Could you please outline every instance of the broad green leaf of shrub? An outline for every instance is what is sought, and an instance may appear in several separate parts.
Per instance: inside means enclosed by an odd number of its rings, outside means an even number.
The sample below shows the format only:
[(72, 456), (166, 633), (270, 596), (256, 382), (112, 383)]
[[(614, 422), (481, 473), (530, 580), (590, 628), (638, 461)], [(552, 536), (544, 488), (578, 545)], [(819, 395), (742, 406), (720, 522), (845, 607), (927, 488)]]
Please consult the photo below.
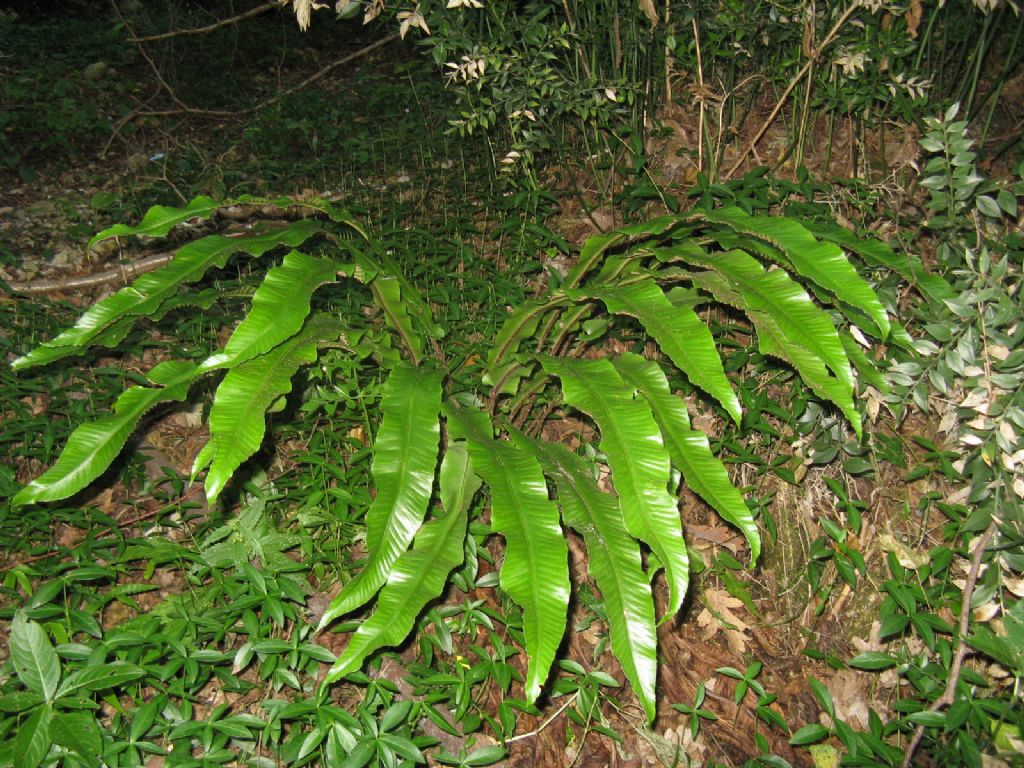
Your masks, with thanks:
[(47, 701), (52, 701), (56, 697), (61, 675), (59, 657), (42, 627), (37, 623), (28, 619), (20, 610), (15, 615), (11, 625), (9, 639), (9, 652), (14, 665), (14, 670), (22, 684), (30, 691), (41, 696)]
[(102, 751), (102, 736), (95, 716), (87, 713), (65, 712), (56, 712), (51, 722), (49, 732), (53, 742), (70, 750), (87, 768), (99, 768), (102, 764), (100, 758)]
[(97, 303), (82, 315), (75, 325), (12, 363), (14, 370), (51, 362), (81, 351), (114, 323), (126, 317), (141, 317), (156, 314), (165, 301), (172, 298), (182, 285), (198, 281), (210, 268), (223, 266), (231, 255), (241, 252), (257, 257), (281, 245), (296, 247), (321, 230), (320, 225), (311, 219), (292, 223), (288, 227), (234, 237), (211, 235), (183, 246), (166, 266), (149, 274), (142, 275), (131, 284)]
[(361, 572), (335, 597), (320, 623), (320, 630), (338, 617), (354, 610), (369, 601), (387, 580), (399, 557), (405, 552), (423, 521), (432, 492), (438, 455), (440, 430), (439, 417), (441, 394), (441, 374), (433, 369), (403, 364), (390, 371), (381, 406), (383, 417), (374, 446), (374, 456), (371, 471), (378, 492), (366, 514), (368, 560)]
[(649, 545), (664, 566), (670, 594), (666, 618), (675, 614), (682, 605), (689, 579), (689, 560), (676, 501), (668, 492), (670, 477), (670, 459), (649, 404), (635, 398), (631, 387), (626, 384), (608, 360), (586, 360), (543, 358), (544, 370), (560, 379), (565, 402), (592, 417), (600, 432), (600, 450), (606, 454), (622, 512), (629, 532)]
[(14, 768), (36, 768), (40, 765), (50, 749), (52, 742), (49, 732), (54, 713), (51, 705), (44, 705), (37, 708), (34, 712), (25, 722), (20, 725), (14, 738), (13, 763)]
[(689, 419), (684, 402), (671, 393), (666, 377), (657, 364), (632, 353), (627, 353), (611, 361), (622, 378), (637, 389), (649, 404), (666, 443), (672, 462), (681, 473), (686, 484), (711, 506), (724, 519), (738, 528), (744, 535), (751, 550), (751, 561), (756, 563), (761, 547), (760, 536), (752, 515), (738, 489), (732, 484), (724, 464), (712, 454), (707, 436), (702, 432), (691, 429)]
[(41, 476), (19, 491), (11, 501), (14, 506), (37, 502), (67, 498), (82, 489), (101, 474), (116, 457), (144, 414), (160, 403), (184, 400), (194, 379), (197, 368), (194, 364), (180, 361), (168, 361), (153, 368), (147, 376), (157, 387), (134, 386), (128, 389), (117, 398), (112, 415), (78, 426), (71, 435), (57, 462)]
[(367, 657), (379, 648), (398, 645), (407, 637), (424, 606), (443, 592), (449, 572), (463, 561), (468, 507), (481, 482), (472, 471), (465, 444), (452, 444), (446, 451), (439, 474), (442, 502), (447, 513), (423, 525), (416, 535), (412, 549), (402, 554), (396, 562), (379, 596), (374, 614), (359, 627), (338, 659), (326, 675), (324, 683), (328, 684), (360, 668)]
[(273, 347), (266, 353), (235, 366), (227, 374), (217, 389), (209, 417), (210, 439), (195, 459), (192, 474), (194, 478), (204, 467), (210, 467), (205, 480), (205, 488), (209, 502), (213, 503), (240, 465), (259, 449), (266, 431), (266, 414), (273, 404), (292, 390), (292, 378), (299, 368), (316, 361), (319, 343), (338, 337), (342, 329), (340, 322), (326, 315), (316, 315), (298, 333)]
[(565, 631), (569, 598), (568, 551), (557, 508), (550, 499), (543, 473), (535, 457), (505, 441), (495, 440), (489, 418), (484, 413), (460, 409), (446, 404), (444, 411), (450, 433), (456, 437), (466, 439), (474, 468), (491, 490), (491, 527), (505, 538), (505, 556), (500, 572), (500, 586), (523, 611), (523, 631), (528, 664), (525, 686), (526, 701), (532, 704), (539, 695)]
[(739, 425), (742, 418), (740, 403), (724, 372), (720, 356), (708, 327), (690, 307), (673, 305), (653, 279), (646, 279), (637, 283), (597, 289), (590, 293), (603, 302), (611, 312), (629, 315), (639, 320), (645, 329), (655, 340), (661, 349), (693, 384), (713, 396)]
[(332, 260), (312, 257), (297, 251), (290, 251), (284, 258), (282, 264), (269, 270), (253, 296), (251, 311), (234, 331), (222, 351), (213, 355), (201, 364), (200, 372), (238, 364), (267, 352), (299, 331), (309, 313), (312, 294), (319, 287), (335, 279), (341, 265)]
[(560, 445), (532, 440), (517, 432), (512, 432), (513, 441), (518, 446), (533, 453), (555, 485), (564, 521), (584, 538), (589, 569), (603, 598), (613, 652), (645, 711), (649, 723), (654, 720), (656, 703), (657, 647), (654, 604), (649, 582), (643, 568), (639, 546), (627, 530), (616, 495), (601, 491), (594, 477), (592, 465)]

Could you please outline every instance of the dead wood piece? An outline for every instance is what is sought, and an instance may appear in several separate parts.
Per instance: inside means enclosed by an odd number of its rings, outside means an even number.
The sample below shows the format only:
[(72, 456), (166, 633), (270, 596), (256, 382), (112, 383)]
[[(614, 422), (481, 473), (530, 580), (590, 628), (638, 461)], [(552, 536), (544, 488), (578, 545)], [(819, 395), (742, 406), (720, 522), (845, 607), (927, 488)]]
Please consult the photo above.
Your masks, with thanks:
[(234, 24), (251, 17), (259, 15), (267, 11), (281, 6), (280, 2), (268, 2), (232, 17), (226, 18), (205, 26), (178, 30), (173, 30), (163, 33), (140, 37), (131, 38), (132, 43), (145, 43), (165, 40), (180, 36), (205, 34), (226, 26)]
[(126, 285), (137, 276), (155, 270), (169, 262), (173, 257), (174, 253), (159, 253), (144, 258), (138, 261), (122, 265), (93, 274), (56, 279), (43, 279), (26, 282), (16, 282), (8, 284), (14, 292), (36, 295), (93, 287), (121, 281)]

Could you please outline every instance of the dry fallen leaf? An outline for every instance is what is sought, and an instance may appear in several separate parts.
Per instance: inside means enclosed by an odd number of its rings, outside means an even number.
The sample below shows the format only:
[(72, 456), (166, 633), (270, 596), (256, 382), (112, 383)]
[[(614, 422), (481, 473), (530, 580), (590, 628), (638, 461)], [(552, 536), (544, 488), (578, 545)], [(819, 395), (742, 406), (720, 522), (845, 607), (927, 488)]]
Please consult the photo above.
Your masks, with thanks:
[(879, 534), (878, 540), (883, 551), (893, 553), (901, 566), (909, 569), (916, 570), (928, 564), (930, 560), (929, 553), (922, 551), (915, 551), (889, 533)]
[(708, 606), (703, 609), (697, 619), (698, 625), (704, 628), (703, 640), (709, 640), (720, 631), (724, 633), (726, 641), (731, 651), (735, 654), (743, 654), (747, 650), (745, 633), (750, 627), (736, 615), (733, 610), (743, 606), (742, 601), (730, 595), (725, 590), (715, 589), (707, 589), (703, 596)]

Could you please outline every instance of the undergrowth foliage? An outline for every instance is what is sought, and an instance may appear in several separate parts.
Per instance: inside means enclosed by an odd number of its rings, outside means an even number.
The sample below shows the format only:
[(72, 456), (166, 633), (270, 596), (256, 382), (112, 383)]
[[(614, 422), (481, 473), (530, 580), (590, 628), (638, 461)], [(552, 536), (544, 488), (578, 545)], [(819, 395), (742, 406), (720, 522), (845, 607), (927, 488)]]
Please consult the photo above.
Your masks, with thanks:
[[(604, 598), (613, 651), (647, 715), (654, 719), (657, 669), (655, 608), (643, 551), (650, 571), (663, 569), (670, 596), (661, 622), (675, 616), (685, 600), (690, 569), (676, 493), (680, 479), (746, 537), (754, 561), (761, 548), (752, 512), (669, 382), (682, 375), (738, 424), (743, 419), (740, 403), (700, 308), (717, 305), (746, 316), (763, 353), (787, 362), (812, 392), (841, 411), (859, 436), (862, 422), (854, 401), (856, 371), (873, 382), (882, 378), (853, 336), (885, 340), (895, 334), (884, 307), (835, 241), (849, 245), (846, 231), (819, 226), (815, 234), (793, 219), (752, 215), (735, 206), (666, 216), (589, 239), (564, 279), (553, 276), (547, 294), (513, 309), (471, 381), (447, 371), (444, 334), (421, 295), (392, 258), (354, 218), (323, 201), (244, 199), (222, 202), (200, 197), (181, 209), (154, 207), (137, 226), (118, 225), (94, 237), (161, 237), (188, 220), (212, 218), (220, 207), (244, 201), (303, 208), (310, 217), (233, 236), (209, 235), (183, 245), (167, 265), (94, 305), (69, 329), (13, 362), (16, 370), (49, 363), (96, 346), (115, 347), (135, 323), (182, 306), (209, 306), (217, 290), (190, 287), (237, 253), (254, 259), (285, 250), (255, 291), (250, 309), (222, 347), (200, 362), (166, 360), (147, 372), (148, 385), (125, 389), (111, 413), (75, 429), (56, 464), (16, 494), (14, 506), (66, 499), (92, 483), (111, 465), (145, 414), (159, 404), (187, 400), (196, 382), (224, 370), (208, 413), (209, 438), (194, 462), (193, 479), (205, 471), (205, 494), (214, 502), (264, 440), (267, 415), (280, 408), (297, 372), (328, 348), (341, 348), (387, 374), (379, 424), (372, 447), (375, 496), (366, 515), (367, 561), (325, 612), (319, 630), (377, 600), (325, 677), (325, 686), (359, 671), (371, 653), (403, 642), (426, 605), (442, 593), (452, 570), (462, 563), (473, 500), (483, 483), (490, 496), (490, 529), (506, 542), (499, 585), (522, 610), (522, 640), (530, 662), (524, 683), (528, 703), (539, 698), (564, 634), (571, 593), (564, 525), (580, 533), (586, 545), (589, 570)], [(315, 291), (340, 280), (368, 285), (387, 333), (358, 331), (328, 309), (312, 309)], [(572, 409), (595, 424), (600, 439), (584, 456), (544, 437), (547, 418)], [(881, 243), (856, 243), (863, 258), (890, 268), (899, 259)], [(613, 351), (612, 339), (647, 343), (647, 355)], [(602, 462), (610, 472), (610, 484), (599, 480)]]

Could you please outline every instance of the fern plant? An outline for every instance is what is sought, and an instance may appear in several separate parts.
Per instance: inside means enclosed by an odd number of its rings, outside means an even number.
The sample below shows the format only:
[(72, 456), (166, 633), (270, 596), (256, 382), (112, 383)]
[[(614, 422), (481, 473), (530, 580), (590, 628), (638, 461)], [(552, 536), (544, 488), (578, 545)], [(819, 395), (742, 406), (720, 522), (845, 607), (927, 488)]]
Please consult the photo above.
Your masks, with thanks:
[[(193, 478), (205, 471), (205, 488), (211, 503), (264, 439), (266, 417), (290, 390), (293, 375), (327, 346), (353, 347), (342, 321), (327, 312), (311, 311), (311, 297), (318, 288), (341, 278), (367, 283), (401, 352), (379, 343), (372, 358), (388, 372), (371, 465), (376, 494), (366, 514), (367, 564), (337, 595), (318, 629), (377, 600), (375, 611), (359, 626), (325, 678), (326, 685), (358, 670), (374, 651), (403, 642), (425, 605), (442, 593), (451, 571), (462, 562), (472, 501), (483, 483), (489, 491), (491, 529), (505, 540), (499, 585), (522, 610), (523, 642), (529, 660), (524, 686), (529, 703), (540, 695), (565, 630), (571, 590), (564, 525), (580, 533), (587, 548), (589, 571), (603, 595), (613, 651), (649, 719), (655, 716), (657, 618), (642, 547), (650, 570), (663, 569), (669, 595), (664, 621), (678, 612), (687, 592), (689, 564), (672, 472), (744, 534), (756, 561), (761, 543), (753, 516), (702, 432), (692, 428), (684, 401), (670, 388), (669, 375), (682, 374), (739, 424), (742, 410), (708, 326), (695, 309), (708, 303), (731, 306), (750, 319), (762, 352), (788, 363), (815, 394), (841, 411), (859, 435), (862, 423), (854, 402), (855, 369), (875, 382), (882, 378), (839, 321), (843, 317), (881, 341), (892, 331), (885, 308), (834, 241), (850, 246), (846, 231), (820, 226), (814, 234), (798, 222), (725, 208), (667, 216), (590, 239), (565, 278), (544, 297), (515, 308), (494, 340), (485, 367), (471, 386), (453, 384), (445, 368), (443, 336), (423, 299), (358, 223), (325, 202), (300, 203), (319, 216), (235, 237), (211, 235), (183, 246), (169, 264), (94, 305), (73, 327), (14, 362), (15, 369), (44, 364), (96, 345), (115, 346), (135, 322), (207, 297), (187, 288), (234, 253), (259, 258), (274, 249), (289, 249), (258, 286), (249, 311), (222, 348), (199, 363), (167, 360), (148, 371), (149, 386), (131, 387), (120, 396), (111, 414), (76, 429), (55, 465), (16, 494), (15, 505), (67, 498), (94, 480), (110, 465), (145, 412), (160, 403), (185, 400), (197, 379), (224, 369), (209, 414), (209, 439), (194, 463)], [(597, 462), (542, 438), (544, 421), (559, 408), (582, 412), (596, 425), (612, 486), (601, 485)], [(154, 208), (136, 227), (118, 226), (94, 237), (164, 236), (178, 223), (212, 216), (222, 203), (200, 197), (182, 209)], [(631, 352), (612, 354), (601, 344), (606, 333), (640, 329), (661, 352), (653, 360)], [(900, 260), (880, 242), (857, 249), (876, 264), (891, 267)], [(298, 247), (324, 237), (336, 258), (307, 255)], [(295, 200), (258, 201), (291, 207)]]

